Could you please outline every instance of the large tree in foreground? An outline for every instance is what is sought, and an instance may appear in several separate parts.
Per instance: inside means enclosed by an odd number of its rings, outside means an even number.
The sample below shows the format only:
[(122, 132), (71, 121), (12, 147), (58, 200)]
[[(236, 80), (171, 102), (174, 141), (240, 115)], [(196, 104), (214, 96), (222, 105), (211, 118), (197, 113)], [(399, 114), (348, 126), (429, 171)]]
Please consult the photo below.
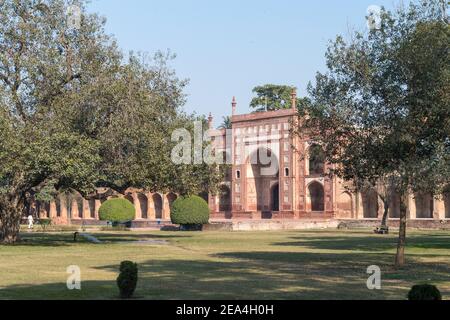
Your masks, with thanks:
[(211, 169), (205, 165), (179, 167), (170, 162), (172, 144), (170, 138), (172, 130), (189, 125), (194, 118), (181, 112), (180, 107), (184, 102), (183, 88), (186, 82), (179, 80), (167, 64), (170, 56), (158, 53), (153, 60), (132, 54), (125, 60), (114, 40), (104, 33), (104, 20), (93, 14), (87, 14), (81, 2), (81, 23), (74, 30), (66, 15), (69, 2), (64, 0), (5, 0), (0, 3), (0, 241), (10, 243), (17, 241), (20, 221), (25, 207), (31, 196), (52, 194), (66, 190), (75, 190), (87, 197), (95, 197), (95, 187), (108, 187), (122, 193), (131, 186), (153, 191), (171, 190), (181, 193), (191, 190), (202, 191), (209, 188)]
[(449, 50), (450, 36), (449, 27), (442, 10), (442, 1), (422, 1), (394, 12), (382, 10), (382, 22), (380, 30), (372, 30), (367, 34), (357, 33), (347, 42), (341, 36), (332, 42), (326, 54), (328, 73), (318, 73), (315, 85), (309, 88), (311, 102), (304, 101), (300, 113), (302, 119), (296, 133), (303, 137), (308, 136), (324, 146), (327, 161), (334, 164), (334, 173), (345, 180), (361, 185), (366, 184), (375, 186), (382, 181), (389, 181), (389, 187), (399, 194), (401, 199), (400, 228), (396, 265), (400, 267), (405, 264), (405, 252), (408, 193), (412, 192), (439, 195), (450, 181), (450, 128), (449, 81), (450, 71)]

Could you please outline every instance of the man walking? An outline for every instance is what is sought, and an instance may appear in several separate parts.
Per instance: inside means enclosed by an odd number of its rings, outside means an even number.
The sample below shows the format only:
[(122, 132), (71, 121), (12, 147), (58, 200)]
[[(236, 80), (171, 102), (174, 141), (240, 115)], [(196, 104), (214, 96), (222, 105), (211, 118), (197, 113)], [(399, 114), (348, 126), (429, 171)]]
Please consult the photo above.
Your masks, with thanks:
[(30, 214), (27, 219), (28, 219), (28, 227), (29, 231), (31, 229), (33, 229), (34, 219), (32, 215)]

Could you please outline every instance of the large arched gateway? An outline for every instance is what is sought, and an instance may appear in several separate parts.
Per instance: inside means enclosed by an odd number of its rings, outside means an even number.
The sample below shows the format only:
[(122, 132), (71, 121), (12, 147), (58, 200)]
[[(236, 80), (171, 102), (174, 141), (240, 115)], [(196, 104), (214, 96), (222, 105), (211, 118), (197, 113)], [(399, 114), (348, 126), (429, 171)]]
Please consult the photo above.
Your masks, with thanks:
[(247, 205), (248, 211), (258, 212), (262, 212), (262, 213), (274, 211), (273, 209), (275, 200), (273, 190), (271, 186), (279, 182), (279, 160), (275, 153), (270, 148), (260, 147), (252, 152), (248, 159), (247, 164), (246, 176), (245, 177), (248, 183), (248, 192)]

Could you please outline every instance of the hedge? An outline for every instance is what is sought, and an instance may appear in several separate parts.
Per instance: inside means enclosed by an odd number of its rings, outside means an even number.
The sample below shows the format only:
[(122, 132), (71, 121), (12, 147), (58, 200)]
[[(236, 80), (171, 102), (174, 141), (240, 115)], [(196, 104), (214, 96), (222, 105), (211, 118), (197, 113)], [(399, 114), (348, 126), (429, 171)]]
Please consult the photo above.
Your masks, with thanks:
[(408, 295), (408, 299), (411, 301), (419, 301), (423, 300), (428, 301), (438, 301), (442, 300), (442, 297), (440, 292), (436, 286), (427, 284), (424, 284), (420, 285), (414, 285)]
[(184, 225), (201, 225), (209, 223), (210, 213), (209, 209), (208, 204), (205, 200), (200, 197), (196, 196), (189, 197), (181, 197), (176, 200), (173, 204), (171, 210), (171, 220), (173, 224)]
[(120, 273), (117, 279), (117, 284), (119, 288), (120, 294), (121, 299), (128, 299), (132, 297), (135, 291), (137, 285), (138, 277), (138, 268), (136, 263), (129, 261), (123, 261), (120, 266)]
[(102, 204), (99, 210), (99, 216), (102, 221), (121, 222), (129, 221), (135, 219), (135, 207), (131, 202), (126, 199), (120, 198), (112, 199), (107, 201)]

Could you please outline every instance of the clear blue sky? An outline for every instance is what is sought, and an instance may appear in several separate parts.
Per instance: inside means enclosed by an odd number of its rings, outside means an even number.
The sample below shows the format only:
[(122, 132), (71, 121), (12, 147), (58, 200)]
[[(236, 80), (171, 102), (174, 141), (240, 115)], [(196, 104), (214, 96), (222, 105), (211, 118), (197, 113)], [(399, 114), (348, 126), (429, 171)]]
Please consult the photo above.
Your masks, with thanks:
[(299, 88), (299, 95), (305, 95), (307, 83), (313, 80), (316, 72), (325, 70), (325, 62), (324, 55), (328, 40), (333, 39), (338, 34), (347, 35), (350, 28), (359, 29), (366, 28), (366, 11), (369, 5), (378, 5), (392, 8), (395, 2), (390, 0), (193, 0), (91, 0), (89, 11), (98, 13), (107, 18), (107, 32), (115, 35), (121, 48), (126, 52), (132, 50), (153, 53), (159, 50), (170, 50), (177, 54), (177, 58), (172, 64), (181, 78), (190, 78), (190, 83), (186, 90), (188, 100), (184, 110), (201, 114), (213, 113), (216, 125), (220, 124), (222, 117), (231, 113), (231, 96), (236, 96), (238, 103), (238, 113), (248, 113), (252, 90), (255, 86), (268, 83), (293, 85)]

